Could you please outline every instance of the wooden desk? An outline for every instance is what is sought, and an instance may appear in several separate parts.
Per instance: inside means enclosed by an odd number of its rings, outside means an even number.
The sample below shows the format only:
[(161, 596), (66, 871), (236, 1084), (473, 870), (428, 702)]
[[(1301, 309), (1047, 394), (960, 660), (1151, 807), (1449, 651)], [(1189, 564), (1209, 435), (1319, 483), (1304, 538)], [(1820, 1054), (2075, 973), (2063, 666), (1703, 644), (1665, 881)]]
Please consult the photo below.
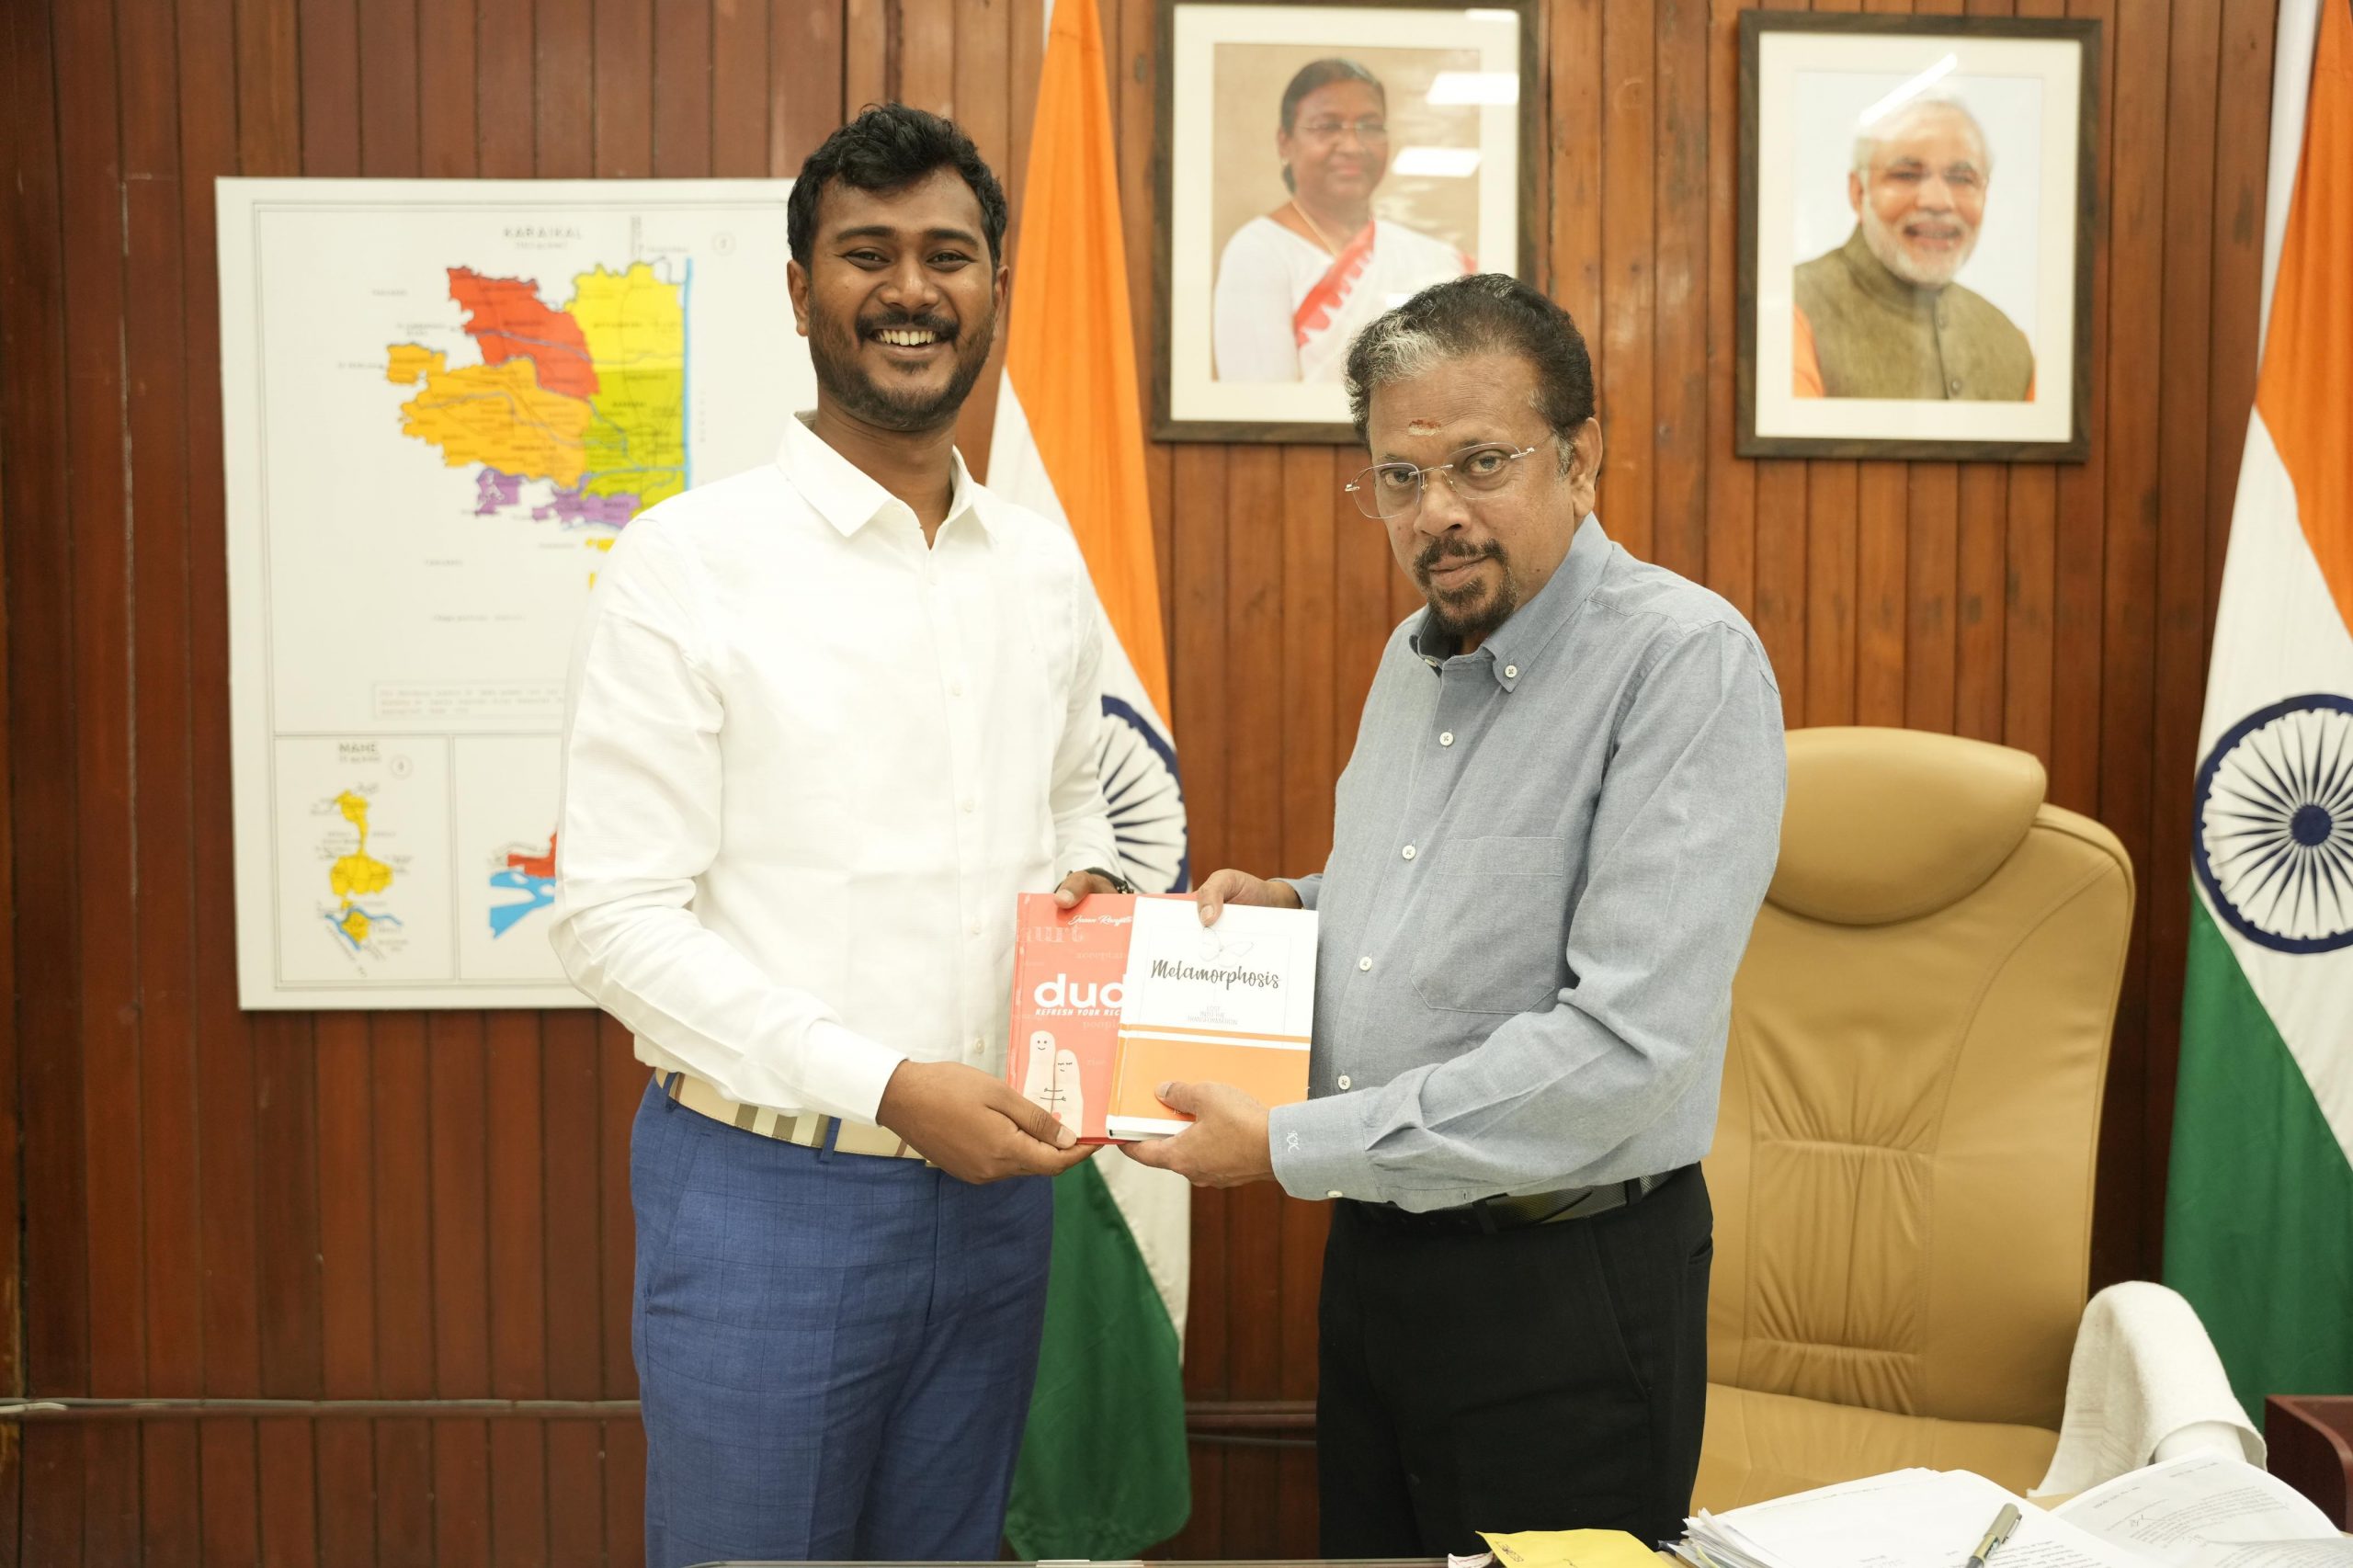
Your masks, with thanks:
[(2267, 1469), (2318, 1506), (2340, 1530), (2353, 1529), (2353, 1396), (2273, 1395), (2267, 1398), (2265, 1433), (2268, 1454)]

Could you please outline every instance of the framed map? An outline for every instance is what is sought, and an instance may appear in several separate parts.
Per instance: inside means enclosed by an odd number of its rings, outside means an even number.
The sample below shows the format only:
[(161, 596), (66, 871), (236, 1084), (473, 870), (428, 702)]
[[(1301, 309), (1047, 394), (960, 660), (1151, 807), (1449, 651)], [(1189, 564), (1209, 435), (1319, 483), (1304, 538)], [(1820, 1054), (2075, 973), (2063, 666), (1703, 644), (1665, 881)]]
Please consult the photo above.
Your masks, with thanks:
[(786, 298), (786, 181), (534, 182), (222, 179), (218, 186), (241, 1000), (248, 1008), (582, 1006), (549, 949), (563, 687), (574, 626), (605, 551), (633, 516), (687, 487), (769, 461), (786, 418), (814, 404), (814, 380)]

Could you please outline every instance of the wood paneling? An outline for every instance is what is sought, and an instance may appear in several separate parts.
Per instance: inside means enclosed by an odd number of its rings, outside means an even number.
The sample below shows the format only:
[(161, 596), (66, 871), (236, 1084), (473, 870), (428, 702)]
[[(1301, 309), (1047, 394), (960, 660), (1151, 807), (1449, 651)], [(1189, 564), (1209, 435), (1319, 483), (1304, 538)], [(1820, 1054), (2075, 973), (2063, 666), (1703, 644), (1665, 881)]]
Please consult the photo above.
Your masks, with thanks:
[[(1020, 201), (1042, 0), (34, 0), (1, 8), (0, 531), (9, 679), (0, 696), (0, 979), (17, 1001), (0, 1026), (1, 1206), (24, 1230), (0, 1255), (0, 1384), (8, 1393), (286, 1400), (191, 1417), (51, 1419), (0, 1430), (0, 1562), (634, 1563), (643, 1455), (631, 1399), (626, 1129), (643, 1080), (621, 1030), (585, 1014), (245, 1016), (235, 1007), (230, 870), (225, 583), (211, 179), (223, 173), (550, 177), (790, 174), (847, 108), (898, 95), (959, 114)], [(2057, 801), (2108, 821), (2134, 853), (2145, 898), (2113, 1055), (2094, 1252), (2098, 1282), (2156, 1272), (2187, 893), (2183, 833), (2207, 642), (2253, 377), (2273, 11), (2267, 0), (1878, 0), (1866, 8), (2104, 17), (2089, 461), (2068, 467), (1736, 460), (1731, 456), (1738, 0), (1552, 0), (1543, 14), (1540, 237), (1551, 287), (1589, 332), (1608, 446), (1599, 511), (1627, 546), (1717, 588), (1753, 619), (1777, 666), (1790, 723), (1893, 722), (2002, 740), (2044, 757)], [(1352, 458), (1333, 449), (1182, 446), (1147, 454), (1197, 868), (1312, 869), (1330, 846), (1330, 794), (1386, 632), (1413, 602), (1381, 538), (1336, 491)], [(1314, 1541), (1312, 1460), (1295, 1420), (1314, 1390), (1314, 1306), (1324, 1213), (1264, 1189), (1199, 1197), (1187, 1392), (1197, 1406), (1196, 1516), (1169, 1555), (1305, 1555)], [(1100, 0), (1138, 330), (1149, 328), (1155, 0)], [(961, 427), (977, 465), (995, 392), (988, 380)], [(576, 1401), (512, 1415), (429, 1401)]]

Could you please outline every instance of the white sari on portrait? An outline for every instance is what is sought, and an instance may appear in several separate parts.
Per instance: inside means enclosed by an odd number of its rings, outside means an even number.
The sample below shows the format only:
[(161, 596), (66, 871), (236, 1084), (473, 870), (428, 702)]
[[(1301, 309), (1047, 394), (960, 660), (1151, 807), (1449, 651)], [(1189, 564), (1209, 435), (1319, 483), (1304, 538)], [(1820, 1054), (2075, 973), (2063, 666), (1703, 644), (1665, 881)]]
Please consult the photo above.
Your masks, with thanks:
[(1474, 270), (1473, 259), (1450, 245), (1408, 228), (1376, 218), (1335, 256), (1268, 218), (1258, 217), (1238, 229), (1221, 256), (1213, 300), (1213, 341), (1216, 379), (1226, 381), (1338, 381), (1349, 344), (1370, 321), (1422, 288)]

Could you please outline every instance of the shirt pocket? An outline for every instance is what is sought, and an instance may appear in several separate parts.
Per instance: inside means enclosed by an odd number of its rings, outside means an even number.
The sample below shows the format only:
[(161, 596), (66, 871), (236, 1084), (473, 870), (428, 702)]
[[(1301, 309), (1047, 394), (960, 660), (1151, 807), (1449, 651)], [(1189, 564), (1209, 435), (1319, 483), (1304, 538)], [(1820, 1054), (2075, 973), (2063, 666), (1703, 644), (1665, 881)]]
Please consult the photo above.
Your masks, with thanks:
[(1459, 841), (1441, 849), (1430, 867), (1408, 929), (1415, 945), (1412, 981), (1424, 1005), (1435, 1010), (1490, 1015), (1529, 1012), (1547, 1008), (1566, 980), (1565, 941), (1567, 881), (1559, 838), (1550, 836), (1496, 836)]

